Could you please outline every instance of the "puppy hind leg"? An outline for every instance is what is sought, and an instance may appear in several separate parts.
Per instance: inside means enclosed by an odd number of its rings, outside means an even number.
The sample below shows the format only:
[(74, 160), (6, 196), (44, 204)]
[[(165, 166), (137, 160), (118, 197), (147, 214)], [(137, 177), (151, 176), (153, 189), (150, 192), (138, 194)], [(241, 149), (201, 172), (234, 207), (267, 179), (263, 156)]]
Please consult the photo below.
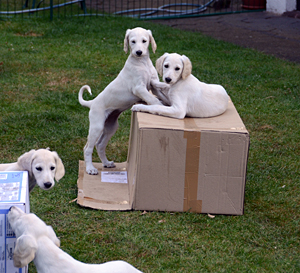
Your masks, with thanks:
[(90, 127), (88, 138), (88, 140), (84, 148), (84, 158), (86, 166), (86, 172), (91, 175), (96, 175), (98, 174), (98, 170), (97, 170), (92, 163), (92, 156), (93, 150), (97, 141), (102, 134), (103, 130), (103, 129), (102, 125), (101, 127)]
[(108, 168), (112, 168), (116, 166), (115, 165), (113, 161), (109, 161), (106, 156), (106, 148), (109, 141), (113, 135), (114, 135), (118, 128), (118, 118), (121, 112), (117, 110), (115, 110), (108, 116), (105, 122), (103, 133), (97, 142), (96, 147), (99, 156), (102, 162), (104, 167)]
[(109, 161), (106, 156), (106, 148), (109, 141), (113, 134), (112, 135), (108, 135), (105, 131), (105, 133), (103, 133), (101, 137), (98, 141), (96, 145), (97, 152), (100, 159), (103, 165), (103, 167), (107, 168), (111, 168), (115, 167), (114, 161)]

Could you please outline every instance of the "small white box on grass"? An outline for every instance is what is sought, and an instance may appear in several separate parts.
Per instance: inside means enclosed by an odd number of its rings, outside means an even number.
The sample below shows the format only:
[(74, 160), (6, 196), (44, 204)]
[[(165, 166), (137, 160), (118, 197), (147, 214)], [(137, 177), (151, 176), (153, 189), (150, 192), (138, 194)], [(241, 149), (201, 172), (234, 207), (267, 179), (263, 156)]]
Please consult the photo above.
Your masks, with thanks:
[(29, 213), (30, 209), (29, 201), (28, 180), (28, 173), (24, 171), (18, 171), (16, 172), (0, 172), (0, 273), (24, 273), (28, 272), (28, 267), (20, 268), (14, 267), (13, 262), (13, 253), (15, 246), (16, 242), (16, 238), (14, 233), (11, 228), (7, 218), (7, 215), (11, 206), (15, 206), (23, 210), (24, 212)]

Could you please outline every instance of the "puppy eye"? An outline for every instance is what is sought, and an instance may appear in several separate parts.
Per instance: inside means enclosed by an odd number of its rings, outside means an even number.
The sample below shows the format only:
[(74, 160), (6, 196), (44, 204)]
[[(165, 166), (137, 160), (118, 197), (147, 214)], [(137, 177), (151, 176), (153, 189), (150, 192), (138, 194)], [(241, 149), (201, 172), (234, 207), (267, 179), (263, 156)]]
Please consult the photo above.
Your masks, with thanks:
[(51, 169), (49, 170), (54, 170), (56, 168), (53, 166), (49, 168)]
[(165, 68), (169, 68), (169, 65), (164, 65)]
[(145, 43), (148, 41), (144, 40), (141, 42)]
[(178, 67), (176, 67), (175, 70), (178, 71), (181, 69)]
[(40, 167), (36, 167), (37, 172), (38, 171), (42, 171), (42, 168)]
[(135, 44), (135, 40), (132, 40), (132, 43)]

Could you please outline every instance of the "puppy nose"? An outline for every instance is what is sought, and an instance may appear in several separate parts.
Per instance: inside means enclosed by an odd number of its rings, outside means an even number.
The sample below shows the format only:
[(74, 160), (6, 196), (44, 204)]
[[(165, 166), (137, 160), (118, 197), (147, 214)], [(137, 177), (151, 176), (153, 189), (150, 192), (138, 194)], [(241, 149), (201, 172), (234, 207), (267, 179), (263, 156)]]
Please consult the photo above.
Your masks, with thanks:
[(140, 50), (136, 51), (136, 54), (139, 56), (143, 55), (142, 54), (142, 52), (143, 51)]
[(166, 76), (165, 80), (168, 84), (169, 83), (173, 80), (171, 78), (167, 77)]
[(45, 188), (48, 189), (52, 186), (52, 183), (51, 182), (47, 182), (45, 183), (44, 184)]

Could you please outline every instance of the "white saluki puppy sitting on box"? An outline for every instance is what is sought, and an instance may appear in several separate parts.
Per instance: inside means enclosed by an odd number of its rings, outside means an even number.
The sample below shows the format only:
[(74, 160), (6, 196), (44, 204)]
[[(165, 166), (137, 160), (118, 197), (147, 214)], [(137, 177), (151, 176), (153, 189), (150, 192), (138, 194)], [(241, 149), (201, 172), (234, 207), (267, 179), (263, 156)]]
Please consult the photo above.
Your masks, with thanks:
[(17, 239), (13, 257), (14, 267), (22, 268), (33, 260), (38, 273), (142, 273), (140, 271), (124, 261), (113, 261), (101, 264), (87, 264), (77, 261), (68, 254), (59, 248), (60, 242), (51, 226), (47, 226), (43, 221), (34, 214), (26, 214), (21, 209), (12, 206), (8, 214), (8, 220), (15, 234)]
[(25, 153), (18, 158), (17, 162), (12, 163), (0, 164), (0, 171), (27, 171), (29, 179), (29, 192), (34, 188), (36, 184), (41, 188), (45, 190), (51, 189), (55, 184), (55, 178), (57, 182), (63, 177), (65, 173), (65, 169), (61, 159), (55, 151), (50, 151), (48, 147), (47, 149), (41, 149), (35, 150), (33, 149)]
[(199, 118), (216, 116), (225, 112), (227, 108), (229, 98), (224, 88), (220, 85), (212, 84), (208, 84), (201, 82), (191, 74), (192, 66), (191, 62), (188, 57), (174, 53), (170, 54), (166, 53), (156, 61), (156, 69), (166, 83), (170, 85), (169, 95), (170, 105), (172, 106), (147, 105), (137, 104), (132, 107), (132, 111), (142, 111), (174, 118), (183, 119), (185, 116)]
[[(129, 108), (135, 103), (142, 100), (148, 104), (155, 105), (162, 105), (159, 99), (163, 100), (166, 104), (170, 103), (162, 92), (168, 92), (169, 86), (159, 81), (158, 75), (149, 57), (149, 52), (148, 47), (151, 42), (153, 53), (156, 49), (156, 44), (151, 32), (140, 27), (132, 29), (127, 29), (124, 41), (124, 51), (127, 53), (129, 46), (130, 50), (130, 54), (123, 68), (115, 80), (114, 80), (94, 99), (86, 102), (82, 97), (83, 92), (86, 88), (91, 95), (91, 88), (86, 85), (81, 88), (79, 92), (79, 100), (80, 104), (90, 108), (89, 117), (90, 124), (89, 129), (88, 139), (84, 149), (84, 156), (86, 167), (86, 173), (93, 175), (99, 174), (97, 170), (92, 163), (92, 153), (95, 146), (104, 167), (115, 167), (114, 162), (107, 159), (105, 151), (108, 142), (118, 128), (118, 118), (121, 113)], [(158, 97), (156, 97), (148, 91), (150, 90)]]

